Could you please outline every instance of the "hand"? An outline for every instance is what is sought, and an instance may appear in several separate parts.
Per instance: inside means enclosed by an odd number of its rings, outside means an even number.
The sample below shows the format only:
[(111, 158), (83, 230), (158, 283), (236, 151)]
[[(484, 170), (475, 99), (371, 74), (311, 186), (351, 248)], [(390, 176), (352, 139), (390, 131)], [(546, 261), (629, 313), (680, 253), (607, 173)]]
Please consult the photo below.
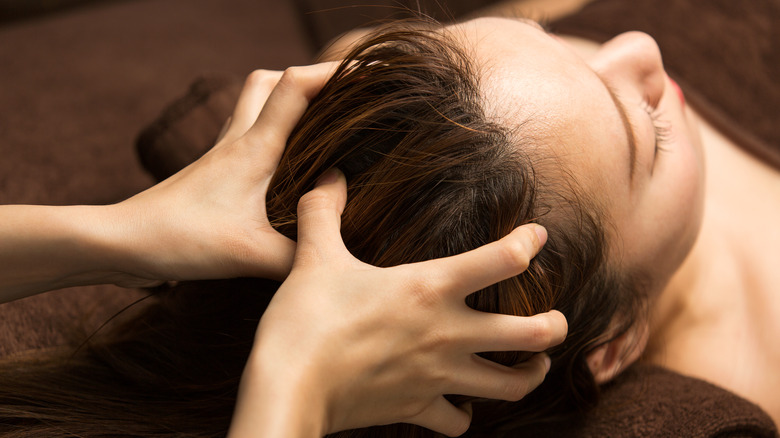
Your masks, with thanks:
[(541, 352), (563, 341), (567, 328), (564, 316), (556, 311), (530, 317), (484, 313), (469, 308), (465, 303), (466, 296), (493, 283), (521, 273), (546, 240), (546, 232), (538, 225), (521, 226), (503, 239), (467, 253), (448, 258), (387, 268), (372, 267), (354, 258), (344, 246), (340, 233), (340, 216), (346, 201), (346, 184), (340, 172), (325, 175), (315, 189), (299, 200), (299, 241), (292, 272), (276, 294), (260, 322), (254, 346), (242, 380), (231, 436), (316, 436), (346, 429), (399, 422), (414, 423), (454, 437), (467, 430), (471, 415), (446, 401), (444, 393), (517, 401), (541, 383), (550, 365), (547, 356), (539, 353), (520, 366), (506, 367), (476, 356), (476, 352), (517, 350)]
[(326, 82), (335, 63), (291, 68), (284, 72), (257, 71), (250, 75), (243, 89), (227, 129), (213, 148), (197, 161), (161, 183), (113, 207), (114, 222), (128, 226), (111, 228), (110, 233), (124, 233), (125, 239), (116, 247), (121, 256), (131, 261), (128, 267), (120, 270), (129, 274), (114, 282), (122, 284), (142, 284), (147, 281), (217, 278), (252, 276), (283, 280), (291, 268), (296, 244), (275, 231), (268, 222), (265, 207), (266, 193), (290, 133), (311, 100)]

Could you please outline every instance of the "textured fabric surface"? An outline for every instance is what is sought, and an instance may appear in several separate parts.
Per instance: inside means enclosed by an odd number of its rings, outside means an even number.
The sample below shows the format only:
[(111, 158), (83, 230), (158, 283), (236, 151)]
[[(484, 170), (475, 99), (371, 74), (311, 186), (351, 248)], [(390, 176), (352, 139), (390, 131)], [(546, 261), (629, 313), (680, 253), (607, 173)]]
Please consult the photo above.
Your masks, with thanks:
[(94, 3), (113, 1), (120, 1), (118, 0), (0, 0), (0, 23), (32, 18), (44, 15), (56, 13), (69, 9), (87, 6)]
[(448, 21), (497, 2), (496, 0), (374, 0), (366, 1), (344, 0), (295, 0), (305, 24), (313, 45), (318, 49), (323, 48), (329, 41), (343, 33), (358, 27), (374, 26), (384, 21), (395, 19), (411, 18), (420, 15), (429, 16), (441, 21)]
[(558, 423), (514, 432), (505, 436), (592, 438), (610, 437), (663, 438), (689, 437), (694, 438), (723, 437), (778, 437), (778, 432), (770, 417), (755, 405), (725, 390), (698, 379), (690, 378), (656, 366), (636, 365), (630, 368), (604, 389), (602, 400), (594, 411), (577, 421)]
[(232, 75), (214, 75), (197, 79), (185, 95), (166, 108), (159, 118), (138, 136), (137, 147), (140, 160), (145, 169), (160, 181), (172, 175), (197, 159), (215, 144), (218, 135), (227, 119), (231, 114), (241, 90), (242, 82)]
[[(140, 167), (133, 144), (139, 130), (156, 118), (165, 104), (185, 92), (193, 79), (203, 72), (226, 72), (241, 78), (255, 68), (279, 68), (307, 62), (313, 54), (293, 5), (289, 1), (259, 0), (137, 0), (100, 2), (31, 20), (0, 25), (0, 203), (65, 204), (96, 204), (117, 202), (149, 186), (154, 180)], [(92, 328), (140, 295), (114, 287), (101, 286), (57, 291), (0, 306), (0, 355), (64, 343), (69, 325), (85, 319)]]

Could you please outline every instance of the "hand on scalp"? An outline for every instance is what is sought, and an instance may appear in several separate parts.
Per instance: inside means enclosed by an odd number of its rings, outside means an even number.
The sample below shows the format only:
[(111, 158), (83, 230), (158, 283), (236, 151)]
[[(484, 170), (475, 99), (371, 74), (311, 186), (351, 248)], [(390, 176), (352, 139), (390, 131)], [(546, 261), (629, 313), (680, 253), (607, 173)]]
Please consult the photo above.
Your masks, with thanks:
[[(414, 423), (453, 437), (464, 433), (470, 424), (470, 414), (443, 398), (445, 393), (517, 401), (540, 384), (549, 368), (549, 358), (541, 352), (520, 366), (506, 367), (479, 357), (477, 352), (514, 350), (540, 352), (562, 342), (568, 330), (564, 316), (556, 311), (529, 317), (483, 313), (465, 305), (466, 295), (524, 271), (546, 241), (546, 231), (539, 225), (522, 226), (498, 241), (453, 257), (381, 269), (356, 260), (345, 247), (340, 234), (340, 217), (346, 201), (346, 184), (342, 173), (332, 170), (322, 176), (316, 188), (299, 200), (299, 240), (292, 271), (277, 293), (262, 318), (241, 391), (244, 399), (264, 389), (247, 387), (255, 371), (280, 385), (286, 380), (303, 383), (307, 401), (323, 408), (323, 433), (374, 425), (399, 422)], [(295, 383), (281, 392), (296, 392)]]
[(312, 99), (319, 91), (336, 67), (335, 62), (291, 68), (284, 72), (257, 70), (248, 77), (230, 121), (214, 148), (198, 160), (163, 182), (115, 206), (115, 214), (119, 222), (129, 226), (113, 231), (126, 231), (127, 238), (121, 254), (133, 254), (131, 266), (127, 271), (137, 279), (162, 280), (183, 280), (250, 276), (283, 279), (291, 268), (295, 247), (293, 242), (275, 231), (269, 223), (265, 208), (266, 193), (290, 133)]

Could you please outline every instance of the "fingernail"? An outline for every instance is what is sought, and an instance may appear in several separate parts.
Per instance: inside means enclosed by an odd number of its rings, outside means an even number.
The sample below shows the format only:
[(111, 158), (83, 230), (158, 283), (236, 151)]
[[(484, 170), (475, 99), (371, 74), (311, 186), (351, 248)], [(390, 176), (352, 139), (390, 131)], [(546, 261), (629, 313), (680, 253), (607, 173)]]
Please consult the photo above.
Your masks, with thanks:
[(546, 243), (548, 236), (546, 229), (542, 226), (537, 224), (534, 224), (534, 230), (536, 233), (538, 237), (541, 246), (542, 246)]
[(460, 409), (468, 413), (470, 418), (471, 417), (473, 416), (473, 408), (471, 402), (467, 402), (458, 406)]
[(331, 168), (323, 173), (317, 180), (317, 185), (322, 185), (334, 183), (338, 180), (341, 173), (340, 169), (335, 168)]
[(545, 372), (548, 373), (551, 367), (551, 360), (549, 356), (545, 354), (544, 354), (543, 358), (546, 370)]

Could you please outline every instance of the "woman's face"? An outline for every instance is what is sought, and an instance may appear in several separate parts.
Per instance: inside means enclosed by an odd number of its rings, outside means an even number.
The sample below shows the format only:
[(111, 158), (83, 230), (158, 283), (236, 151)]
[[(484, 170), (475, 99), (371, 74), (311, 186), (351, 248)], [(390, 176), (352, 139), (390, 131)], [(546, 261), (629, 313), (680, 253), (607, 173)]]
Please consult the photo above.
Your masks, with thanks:
[(682, 97), (664, 71), (659, 50), (654, 40), (645, 34), (633, 32), (620, 35), (605, 44), (591, 58), (583, 59), (562, 40), (548, 34), (532, 22), (495, 18), (482, 18), (447, 27), (476, 57), (481, 73), (481, 85), (489, 116), (510, 127), (522, 126), (519, 132), (532, 137), (542, 148), (529, 152), (536, 157), (553, 157), (556, 165), (536, 169), (540, 179), (551, 177), (544, 172), (565, 172), (574, 176), (578, 188), (602, 206), (615, 232), (610, 234), (612, 260), (622, 269), (641, 273), (651, 281), (651, 292), (659, 292), (682, 262), (692, 246), (700, 226), (703, 194), (703, 157), (696, 127), (686, 113)]

